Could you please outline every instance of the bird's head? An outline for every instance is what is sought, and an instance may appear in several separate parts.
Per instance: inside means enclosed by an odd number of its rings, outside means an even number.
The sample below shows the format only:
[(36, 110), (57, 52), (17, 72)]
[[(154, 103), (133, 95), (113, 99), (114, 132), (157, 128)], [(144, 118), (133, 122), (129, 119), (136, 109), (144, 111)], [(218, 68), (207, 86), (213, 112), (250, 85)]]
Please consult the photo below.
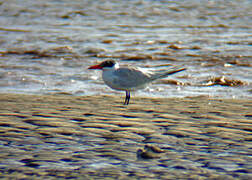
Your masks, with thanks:
[(112, 60), (107, 60), (100, 63), (101, 64), (94, 65), (89, 67), (88, 69), (99, 69), (103, 70), (107, 69), (111, 69), (115, 68), (116, 64), (117, 65), (116, 61)]

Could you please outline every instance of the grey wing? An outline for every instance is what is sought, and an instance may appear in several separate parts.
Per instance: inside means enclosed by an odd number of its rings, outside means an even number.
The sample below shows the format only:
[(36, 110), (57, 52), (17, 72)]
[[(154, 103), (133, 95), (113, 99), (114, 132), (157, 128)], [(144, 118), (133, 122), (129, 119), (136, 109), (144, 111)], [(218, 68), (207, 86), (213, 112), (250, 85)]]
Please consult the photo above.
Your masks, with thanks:
[(144, 73), (138, 69), (130, 68), (118, 68), (120, 69), (116, 70), (115, 74), (117, 78), (114, 79), (114, 82), (122, 87), (128, 88), (132, 88), (142, 86), (147, 83), (150, 82), (150, 76), (148, 73)]
[(176, 73), (182, 71), (186, 70), (186, 68), (183, 68), (176, 66), (168, 69), (166, 69), (156, 70), (153, 76), (152, 75), (152, 80), (158, 79), (160, 78), (164, 78), (168, 76)]

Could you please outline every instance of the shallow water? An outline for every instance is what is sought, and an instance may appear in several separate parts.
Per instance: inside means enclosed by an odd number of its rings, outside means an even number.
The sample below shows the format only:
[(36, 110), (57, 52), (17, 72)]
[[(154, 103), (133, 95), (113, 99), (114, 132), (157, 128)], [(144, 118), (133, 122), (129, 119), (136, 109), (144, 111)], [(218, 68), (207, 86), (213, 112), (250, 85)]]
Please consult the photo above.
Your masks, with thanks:
[(14, 1), (4, 1), (0, 3), (0, 48), (1, 53), (0, 68), (0, 92), (43, 94), (66, 93), (77, 95), (110, 94), (118, 93), (105, 86), (100, 77), (100, 72), (87, 70), (88, 66), (111, 58), (119, 61), (123, 64), (131, 64), (145, 67), (163, 64), (179, 65), (188, 68), (185, 72), (179, 73), (168, 78), (175, 81), (158, 81), (146, 89), (137, 92), (138, 96), (179, 97), (205, 95), (213, 97), (236, 98), (246, 98), (251, 97), (252, 87), (252, 72), (251, 68), (252, 50), (252, 23), (251, 12), (252, 4), (250, 0), (216, 1), (146, 1), (70, 1), (62, 0), (34, 1), (28, 0)]

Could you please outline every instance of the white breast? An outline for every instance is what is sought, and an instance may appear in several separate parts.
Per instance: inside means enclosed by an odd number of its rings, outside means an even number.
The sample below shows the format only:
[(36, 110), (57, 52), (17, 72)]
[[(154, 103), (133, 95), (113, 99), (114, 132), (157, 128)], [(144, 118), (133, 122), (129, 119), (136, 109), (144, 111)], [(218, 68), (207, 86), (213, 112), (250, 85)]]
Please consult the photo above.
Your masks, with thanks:
[(125, 90), (123, 89), (119, 86), (119, 85), (115, 83), (115, 76), (112, 71), (111, 71), (107, 70), (109, 71), (104, 71), (102, 72), (102, 76), (104, 83), (108, 86), (113, 89), (120, 90)]

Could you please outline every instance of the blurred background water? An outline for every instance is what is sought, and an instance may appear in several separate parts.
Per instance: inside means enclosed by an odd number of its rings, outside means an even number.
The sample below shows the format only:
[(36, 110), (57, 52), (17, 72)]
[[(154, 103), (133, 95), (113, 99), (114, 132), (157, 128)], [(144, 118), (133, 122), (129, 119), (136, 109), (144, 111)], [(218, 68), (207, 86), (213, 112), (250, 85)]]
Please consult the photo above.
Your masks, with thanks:
[(144, 67), (157, 66), (162, 64), (179, 65), (187, 68), (189, 70), (169, 77), (164, 80), (157, 81), (146, 89), (137, 92), (138, 96), (165, 97), (179, 97), (205, 95), (212, 97), (225, 98), (250, 98), (252, 93), (252, 16), (251, 12), (252, 4), (250, 0), (204, 0), (200, 1), (196, 0), (166, 1), (142, 0), (133, 1), (129, 0), (118, 1), (114, 0), (77, 0), (73, 1), (63, 0), (12, 0), (8, 1), (0, 1), (0, 92), (42, 94), (59, 94), (63, 93), (74, 95), (119, 94), (104, 85), (101, 78), (101, 72), (88, 70), (87, 67), (107, 59), (113, 59), (118, 61), (122, 64), (130, 64)]

